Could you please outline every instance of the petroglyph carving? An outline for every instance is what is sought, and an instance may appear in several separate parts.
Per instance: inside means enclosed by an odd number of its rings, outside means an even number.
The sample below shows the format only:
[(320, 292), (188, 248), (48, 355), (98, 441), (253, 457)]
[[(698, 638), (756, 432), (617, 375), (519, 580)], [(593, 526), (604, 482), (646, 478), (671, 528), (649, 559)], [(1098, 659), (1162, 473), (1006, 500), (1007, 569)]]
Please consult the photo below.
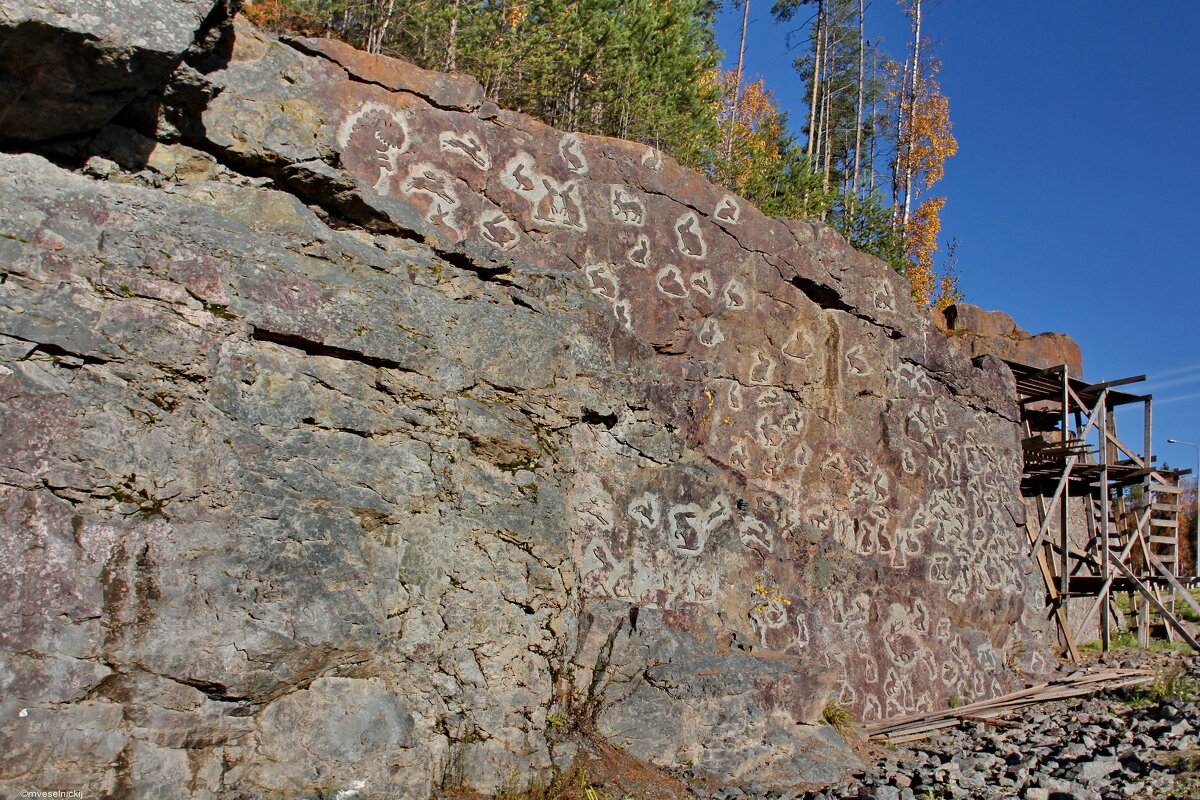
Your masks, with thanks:
[(882, 627), (882, 640), (891, 658), (892, 662), (904, 669), (909, 669), (916, 665), (918, 656), (924, 649), (915, 635), (909, 612), (900, 603), (892, 603), (889, 608), (888, 616)]
[(763, 603), (751, 613), (751, 618), (759, 629), (760, 647), (769, 648), (768, 635), (770, 631), (781, 629), (787, 625), (789, 616), (788, 605), (780, 598), (773, 597)]
[(777, 364), (771, 357), (761, 350), (755, 350), (752, 354), (748, 382), (752, 384), (771, 384)]
[(650, 249), (650, 245), (649, 238), (645, 235), (639, 235), (634, 245), (628, 252), (626, 256), (627, 261), (635, 267), (643, 268), (649, 265)]
[(344, 160), (351, 163), (357, 162), (371, 165), (377, 171), (374, 182), (375, 190), (383, 192), (384, 182), (398, 171), (397, 157), (409, 151), (411, 143), (407, 118), (400, 112), (378, 103), (365, 103), (355, 112), (348, 116), (335, 134), (343, 152)]
[(724, 495), (720, 495), (706, 508), (701, 508), (698, 504), (692, 503), (673, 506), (667, 514), (668, 532), (668, 541), (673, 549), (684, 555), (696, 555), (702, 551), (709, 537), (723, 524), (731, 518), (731, 508), (728, 500)]
[(775, 414), (768, 412), (759, 416), (755, 424), (755, 437), (760, 446), (766, 449), (776, 449), (783, 443), (784, 433), (781, 425), (775, 418)]
[(560, 154), (567, 167), (568, 171), (578, 175), (585, 175), (588, 171), (588, 163), (584, 155), (581, 140), (578, 134), (570, 133), (564, 135), (560, 142)]
[(787, 395), (781, 390), (775, 387), (768, 387), (759, 391), (755, 399), (755, 404), (759, 407), (776, 407), (785, 403), (787, 399)]
[(879, 673), (877, 661), (870, 656), (865, 656), (863, 660), (864, 664), (863, 674), (866, 680), (870, 683), (877, 683), (879, 679)]
[(610, 266), (605, 263), (586, 265), (583, 272), (593, 292), (610, 301), (614, 302), (618, 299), (620, 288), (619, 283)]
[(578, 184), (574, 181), (560, 182), (538, 171), (531, 155), (522, 152), (510, 159), (500, 174), (500, 183), (526, 200), (532, 205), (531, 218), (537, 222), (584, 231), (588, 229), (579, 192)]
[(741, 207), (739, 203), (735, 197), (731, 195), (725, 195), (717, 204), (714, 214), (715, 218), (730, 224), (736, 224), (740, 221)]
[(723, 342), (725, 338), (715, 318), (708, 318), (703, 323), (698, 334), (697, 339), (704, 347), (711, 348), (716, 346)]
[(682, 254), (688, 257), (698, 259), (704, 258), (707, 252), (707, 248), (701, 232), (699, 217), (695, 212), (689, 211), (684, 214), (675, 222), (674, 229), (678, 248)]
[(744, 471), (749, 468), (750, 462), (746, 444), (744, 440), (739, 440), (731, 448), (727, 457), (729, 464), (736, 469)]
[(661, 170), (663, 163), (663, 158), (661, 152), (654, 148), (647, 148), (646, 152), (642, 155), (641, 163), (645, 166), (656, 172)]
[(728, 405), (731, 411), (740, 411), (743, 407), (743, 390), (741, 384), (735, 382), (730, 385), (728, 392)]
[(723, 293), (723, 297), (726, 309), (732, 311), (742, 310), (746, 307), (748, 300), (748, 295), (745, 289), (737, 279), (732, 279), (725, 287)]
[(662, 521), (660, 500), (655, 494), (647, 492), (631, 502), (627, 512), (631, 518), (642, 527), (653, 530), (658, 528)]
[(873, 373), (869, 363), (864, 355), (862, 345), (857, 345), (847, 351), (845, 355), (846, 362), (849, 370), (852, 374), (860, 376), (867, 376)]
[(743, 517), (737, 524), (740, 539), (743, 545), (750, 550), (756, 548), (770, 553), (774, 551), (775, 536), (772, 530), (760, 520), (754, 517)]
[(808, 645), (811, 639), (808, 625), (804, 614), (800, 613), (795, 616), (797, 632), (793, 641), (793, 646), (797, 652), (803, 651)]
[(503, 212), (496, 210), (489, 210), (480, 215), (479, 222), (479, 229), (482, 236), (485, 240), (502, 250), (510, 250), (519, 243), (519, 232), (516, 226)]
[(492, 167), (490, 155), (475, 134), (466, 132), (460, 134), (453, 131), (443, 131), (439, 136), (440, 150), (465, 157), (482, 170), (488, 170)]
[(893, 545), (886, 517), (887, 509), (872, 509), (869, 516), (858, 520), (858, 533), (856, 550), (863, 555), (884, 555), (893, 553)]
[(943, 584), (949, 583), (950, 579), (949, 573), (950, 563), (950, 558), (948, 554), (944, 553), (937, 553), (932, 556), (929, 562), (929, 570), (928, 579), (933, 582)]
[(821, 465), (821, 469), (826, 472), (832, 472), (844, 476), (849, 475), (849, 468), (843, 455), (839, 452), (835, 451), (825, 458)]
[(683, 277), (678, 267), (669, 264), (660, 269), (657, 274), (656, 284), (660, 292), (667, 296), (677, 298), (686, 298), (689, 292), (683, 281)]
[(613, 597), (617, 596), (617, 584), (629, 574), (629, 564), (616, 558), (602, 536), (597, 536), (592, 538), (584, 548), (581, 573), (585, 584), (591, 592), (599, 596)]
[(501, 183), (508, 188), (525, 196), (531, 203), (538, 199), (538, 184), (537, 179), (539, 175), (532, 157), (525, 153), (520, 153), (509, 161), (501, 173)]
[(645, 220), (645, 204), (631, 192), (621, 186), (610, 186), (610, 209), (614, 219), (627, 224), (642, 226)]
[(619, 324), (628, 330), (633, 330), (633, 321), (630, 304), (628, 300), (623, 300), (613, 304), (613, 310)]
[(536, 220), (545, 223), (581, 230), (587, 230), (582, 204), (578, 194), (578, 186), (573, 181), (563, 184), (547, 176), (541, 176), (539, 180), (545, 192), (540, 200), (536, 201), (532, 217)]
[(588, 527), (602, 531), (611, 531), (614, 527), (616, 518), (612, 496), (597, 484), (593, 483), (582, 490), (575, 509), (584, 520)]
[(885, 711), (888, 717), (898, 716), (904, 713), (906, 709), (912, 708), (914, 703), (913, 689), (910, 677), (899, 672), (894, 668), (888, 668), (884, 681)]
[(453, 215), (461, 205), (454, 183), (454, 178), (442, 170), (428, 163), (418, 163), (413, 166), (401, 187), (405, 194), (421, 194), (429, 198), (429, 207), (424, 218), (430, 223), (443, 225), (456, 233), (460, 232)]
[(798, 327), (793, 329), (789, 337), (781, 349), (782, 354), (787, 358), (796, 362), (802, 362), (809, 358), (813, 351), (813, 346), (808, 333), (804, 328)]
[(810, 446), (802, 440), (798, 440), (791, 451), (791, 460), (794, 465), (798, 467), (807, 467), (812, 461), (813, 452)]
[(690, 287), (700, 294), (711, 299), (714, 296), (715, 288), (711, 274), (707, 269), (693, 274), (689, 278)]

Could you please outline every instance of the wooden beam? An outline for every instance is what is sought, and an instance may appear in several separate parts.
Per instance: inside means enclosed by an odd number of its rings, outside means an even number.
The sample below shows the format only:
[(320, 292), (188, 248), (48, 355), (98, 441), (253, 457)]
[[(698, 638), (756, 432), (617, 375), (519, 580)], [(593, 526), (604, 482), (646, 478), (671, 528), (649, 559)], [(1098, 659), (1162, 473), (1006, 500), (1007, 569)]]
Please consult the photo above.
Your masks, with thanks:
[[(1196, 651), (1200, 653), (1200, 644), (1190, 632), (1186, 630), (1176, 616), (1161, 603), (1150, 589), (1137, 578), (1129, 567), (1119, 560), (1115, 564), (1142, 595), (1144, 602), (1154, 605), (1166, 622), (1173, 627), (1188, 644)], [(1139, 640), (1141, 637), (1141, 631), (1139, 631)]]

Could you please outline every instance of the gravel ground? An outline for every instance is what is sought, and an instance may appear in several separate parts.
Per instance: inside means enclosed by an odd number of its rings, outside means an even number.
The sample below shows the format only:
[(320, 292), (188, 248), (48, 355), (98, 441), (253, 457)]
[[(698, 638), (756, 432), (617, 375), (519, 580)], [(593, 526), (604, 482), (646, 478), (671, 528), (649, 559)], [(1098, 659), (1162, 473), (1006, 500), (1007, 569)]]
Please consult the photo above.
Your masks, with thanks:
[[(697, 793), (709, 800), (830, 800), (849, 798), (885, 800), (932, 800), (936, 798), (1017, 798), (1024, 800), (1166, 800), (1200, 798), (1200, 703), (1186, 693), (1151, 701), (1142, 687), (1108, 691), (1091, 697), (1035, 706), (1003, 718), (1020, 726), (1010, 728), (969, 721), (934, 738), (899, 746), (877, 748), (878, 759), (853, 781), (818, 791), (778, 793), (747, 787), (727, 787)], [(1108, 662), (1111, 667), (1151, 666), (1164, 674), (1173, 669), (1183, 682), (1200, 679), (1200, 658), (1174, 655)]]

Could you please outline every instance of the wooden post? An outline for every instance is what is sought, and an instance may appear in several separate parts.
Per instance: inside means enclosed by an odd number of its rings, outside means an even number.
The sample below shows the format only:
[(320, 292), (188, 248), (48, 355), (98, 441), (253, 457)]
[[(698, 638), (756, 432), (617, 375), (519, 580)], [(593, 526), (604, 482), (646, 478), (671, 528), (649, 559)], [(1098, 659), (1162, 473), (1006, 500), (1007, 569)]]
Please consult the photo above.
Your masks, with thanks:
[[(1098, 456), (1101, 469), (1096, 490), (1098, 496), (1100, 516), (1100, 538), (1102, 573), (1107, 578), (1111, 574), (1110, 557), (1109, 524), (1108, 456), (1107, 435), (1108, 416), (1107, 411), (1107, 393), (1101, 393), (1099, 400), (1100, 406), (1098, 410), (1100, 415), (1099, 433), (1100, 447)], [(1102, 651), (1107, 652), (1111, 643), (1110, 618), (1109, 606), (1111, 595), (1111, 581), (1106, 580), (1101, 595), (1101, 616), (1100, 627)]]
[[(1064, 482), (1060, 508), (1060, 525), (1061, 551), (1059, 581), (1059, 595), (1062, 600), (1064, 622), (1069, 620), (1068, 598), (1069, 594), (1069, 556), (1070, 544), (1068, 534), (1068, 509), (1070, 493), (1068, 480)], [(1061, 412), (1062, 444), (1067, 444), (1069, 432), (1070, 406), (1069, 367), (1063, 363), (1061, 374), (1062, 385)]]

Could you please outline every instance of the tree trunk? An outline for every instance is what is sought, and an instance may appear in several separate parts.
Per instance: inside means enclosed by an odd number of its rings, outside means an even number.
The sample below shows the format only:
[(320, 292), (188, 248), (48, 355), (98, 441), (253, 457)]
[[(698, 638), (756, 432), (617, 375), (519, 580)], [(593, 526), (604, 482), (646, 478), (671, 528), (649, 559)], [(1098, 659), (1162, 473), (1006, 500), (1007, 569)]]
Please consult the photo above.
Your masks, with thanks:
[(860, 185), (860, 171), (863, 133), (863, 107), (865, 100), (865, 41), (864, 32), (865, 10), (865, 0), (859, 0), (858, 9), (858, 19), (859, 23), (858, 34), (859, 53), (858, 76), (858, 96), (856, 106), (856, 138), (855, 143), (853, 173), (848, 194), (849, 210), (849, 216), (853, 218)]
[(822, 43), (824, 35), (824, 0), (817, 0), (817, 6), (816, 31), (813, 55), (812, 90), (811, 94), (807, 145), (806, 154), (811, 159), (814, 153), (814, 141), (818, 136), (819, 125), (818, 114), (819, 106), (818, 102), (822, 59)]
[(737, 65), (735, 75), (735, 96), (728, 124), (725, 146), (725, 158), (729, 159), (732, 154), (733, 140), (740, 109), (742, 90), (745, 47), (750, 0), (743, 0), (743, 15)]
[[(918, 77), (920, 70), (921, 40), (922, 5), (923, 0), (913, 0), (914, 28), (914, 36), (913, 59), (909, 89), (909, 110), (908, 114), (910, 139), (912, 138), (916, 116)], [(903, 212), (902, 223), (906, 230), (910, 221), (914, 190), (914, 165), (909, 163), (905, 173)], [(910, 162), (913, 142), (910, 141), (908, 149)]]
[(445, 72), (455, 72), (457, 65), (457, 36), (458, 20), (459, 0), (454, 0), (452, 6), (450, 22), (447, 38), (446, 47), (446, 53), (443, 70)]
[(380, 53), (382, 49), (383, 43), (389, 26), (391, 22), (395, 0), (388, 0), (387, 5), (380, 18), (376, 19), (374, 24), (368, 34), (367, 50), (371, 53)]

